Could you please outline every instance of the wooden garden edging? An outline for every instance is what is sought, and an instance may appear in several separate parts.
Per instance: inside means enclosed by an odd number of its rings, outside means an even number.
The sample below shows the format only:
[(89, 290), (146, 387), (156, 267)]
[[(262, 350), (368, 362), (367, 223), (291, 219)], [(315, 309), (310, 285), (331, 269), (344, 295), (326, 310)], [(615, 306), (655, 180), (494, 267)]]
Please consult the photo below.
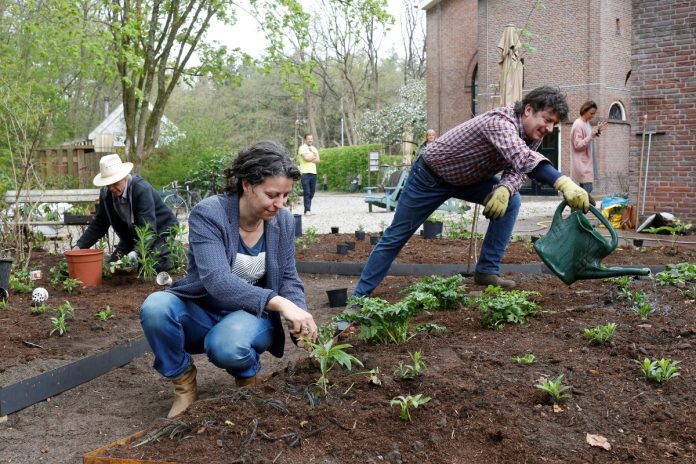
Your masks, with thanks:
[(0, 417), (17, 411), (94, 379), (108, 372), (114, 368), (123, 366), (135, 358), (149, 351), (150, 347), (143, 335), (124, 344), (116, 345), (106, 351), (87, 356), (71, 363), (8, 386), (0, 387)]

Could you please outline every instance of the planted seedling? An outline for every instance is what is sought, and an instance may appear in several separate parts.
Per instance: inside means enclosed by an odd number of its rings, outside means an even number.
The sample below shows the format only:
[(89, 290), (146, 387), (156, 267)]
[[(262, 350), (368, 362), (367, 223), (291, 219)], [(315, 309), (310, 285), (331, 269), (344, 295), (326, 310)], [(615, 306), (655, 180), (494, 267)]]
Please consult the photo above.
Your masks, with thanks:
[(50, 322), (52, 323), (53, 327), (49, 334), (49, 336), (56, 332), (57, 332), (59, 336), (62, 336), (68, 332), (69, 328), (66, 323), (66, 315), (59, 312), (59, 316), (50, 318)]
[(138, 277), (145, 281), (150, 281), (154, 279), (157, 273), (155, 268), (157, 263), (152, 247), (155, 239), (155, 234), (148, 223), (143, 226), (135, 226), (136, 239), (135, 244), (139, 268), (138, 273)]
[(25, 269), (21, 269), (10, 273), (10, 288), (19, 293), (30, 293), (33, 291), (33, 287), (31, 277), (29, 270)]
[(32, 307), (31, 312), (32, 315), (38, 315), (46, 313), (47, 311), (51, 309), (49, 306), (44, 303), (43, 304), (37, 305)]
[(68, 277), (63, 280), (62, 285), (63, 290), (70, 294), (76, 288), (82, 284), (82, 282), (78, 279)]
[(652, 360), (645, 358), (641, 365), (643, 375), (647, 380), (651, 380), (661, 384), (662, 383), (673, 379), (680, 375), (679, 373), (680, 367), (676, 366), (681, 362), (663, 358), (659, 360)]
[(173, 272), (184, 270), (187, 264), (187, 255), (183, 245), (184, 241), (183, 238), (186, 231), (186, 224), (178, 224), (170, 227), (166, 240), (167, 244), (167, 248), (170, 252), (170, 258)]
[(410, 410), (428, 402), (432, 399), (422, 394), (418, 394), (414, 396), (411, 395), (405, 396), (400, 395), (394, 398), (390, 402), (390, 406), (400, 406), (400, 418), (405, 421), (412, 422)]
[(75, 311), (75, 310), (67, 300), (66, 299), (65, 303), (57, 307), (56, 310), (61, 315), (65, 315), (67, 319), (71, 319), (74, 317)]
[(543, 379), (542, 383), (535, 385), (536, 387), (540, 389), (551, 397), (555, 401), (560, 401), (564, 399), (572, 397), (572, 395), (564, 392), (571, 391), (572, 386), (563, 385), (562, 382), (564, 376), (561, 373), (556, 379), (550, 380), (547, 378)]
[(434, 323), (419, 323), (415, 328), (416, 332), (422, 333), (423, 332), (433, 332), (439, 334), (443, 334), (447, 332), (447, 327)]
[(421, 351), (417, 351), (414, 353), (408, 353), (413, 363), (412, 365), (402, 363), (400, 361), (394, 373), (395, 377), (399, 380), (411, 380), (419, 377), (422, 373), (426, 366), (421, 357)]
[(0, 299), (0, 310), (5, 310), (9, 309), (9, 304), (7, 300), (2, 299), (1, 301)]
[(666, 264), (664, 271), (657, 273), (655, 277), (656, 282), (661, 285), (682, 285), (688, 282), (692, 282), (696, 281), (696, 263), (681, 263), (677, 264)]
[(512, 323), (521, 324), (525, 323), (527, 317), (534, 314), (538, 311), (539, 307), (534, 301), (530, 301), (531, 298), (540, 296), (540, 292), (515, 290), (507, 291), (498, 286), (488, 286), (485, 290), (483, 294), (474, 299), (474, 304), (479, 312), (483, 313), (482, 323), (489, 328), (497, 328), (502, 329), (505, 323)]
[(611, 342), (613, 339), (617, 325), (618, 324), (612, 323), (608, 323), (608, 324), (585, 329), (584, 334), (587, 340), (594, 344), (602, 345)]
[(517, 356), (512, 358), (516, 363), (521, 364), (525, 364), (529, 365), (535, 363), (536, 359), (535, 355), (531, 353), (528, 353), (522, 356)]
[(467, 302), (466, 287), (463, 283), (464, 278), (461, 274), (457, 274), (449, 277), (435, 276), (427, 276), (405, 289), (402, 293), (409, 293), (406, 299), (417, 308), (426, 310), (435, 309), (453, 309)]
[(107, 305), (105, 309), (101, 310), (96, 313), (95, 317), (102, 321), (105, 321), (113, 317), (112, 311), (109, 305)]
[(64, 279), (69, 275), (68, 270), (68, 266), (65, 260), (60, 261), (58, 266), (54, 266), (49, 269), (50, 278), (49, 279), (49, 283), (54, 287), (59, 287)]
[(384, 344), (390, 343), (399, 344), (404, 343), (410, 339), (408, 330), (410, 321), (414, 314), (414, 309), (403, 300), (393, 304), (378, 298), (361, 297), (348, 299), (348, 305), (357, 305), (362, 308), (357, 312), (344, 312), (334, 317), (336, 320), (350, 323), (357, 322), (360, 326), (359, 338), (369, 343)]
[(345, 348), (351, 348), (353, 345), (347, 344), (334, 345), (334, 339), (330, 339), (322, 343), (315, 343), (306, 337), (301, 338), (310, 349), (310, 357), (318, 360), (321, 373), (321, 377), (317, 380), (316, 384), (323, 392), (325, 396), (328, 392), (328, 386), (329, 384), (328, 373), (337, 363), (350, 371), (353, 364), (363, 366), (362, 362), (354, 356), (345, 352)]
[(637, 313), (641, 320), (647, 320), (648, 316), (653, 312), (654, 312), (654, 308), (650, 304), (649, 302), (645, 301), (646, 302), (641, 302), (633, 306), (632, 309)]

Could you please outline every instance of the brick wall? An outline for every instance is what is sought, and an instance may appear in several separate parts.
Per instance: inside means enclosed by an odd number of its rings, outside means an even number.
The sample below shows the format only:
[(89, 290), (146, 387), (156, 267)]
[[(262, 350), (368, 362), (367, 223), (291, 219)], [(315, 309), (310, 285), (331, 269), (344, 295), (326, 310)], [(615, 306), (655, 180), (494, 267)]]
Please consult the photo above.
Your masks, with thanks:
[[(630, 170), (632, 179), (639, 177), (641, 152), (647, 150), (647, 137), (645, 143), (645, 149), (641, 150), (643, 126), (641, 118), (647, 114), (647, 131), (659, 132), (652, 138), (644, 210), (646, 215), (662, 211), (671, 212), (685, 222), (696, 222), (696, 55), (693, 50), (696, 39), (696, 2), (690, 1), (633, 0), (633, 41), (631, 54), (633, 71), (630, 80), (633, 112), (631, 119), (633, 129), (630, 144)], [(632, 199), (638, 200), (638, 182), (632, 182), (630, 190)], [(648, 156), (644, 153), (644, 171)]]

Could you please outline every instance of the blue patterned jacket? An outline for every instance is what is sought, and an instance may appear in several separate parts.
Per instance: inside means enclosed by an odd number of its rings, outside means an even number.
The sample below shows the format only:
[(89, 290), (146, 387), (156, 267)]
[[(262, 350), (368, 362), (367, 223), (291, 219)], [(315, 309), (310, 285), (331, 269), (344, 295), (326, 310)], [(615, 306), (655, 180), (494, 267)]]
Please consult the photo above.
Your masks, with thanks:
[[(236, 256), (239, 242), (239, 195), (218, 195), (206, 198), (192, 209), (189, 219), (189, 257), (187, 275), (166, 290), (182, 298), (195, 299), (210, 295), (232, 308), (239, 308), (260, 316), (270, 299), (277, 295), (283, 296), (303, 309), (307, 309), (304, 294), (304, 286), (298, 275), (295, 264), (294, 231), (294, 219), (288, 210), (283, 209), (272, 219), (265, 222), (266, 270), (266, 284), (264, 289), (248, 283), (232, 273), (231, 268)], [(285, 339), (281, 318), (278, 312), (268, 311), (273, 327), (273, 341), (269, 351), (276, 357), (283, 356)]]

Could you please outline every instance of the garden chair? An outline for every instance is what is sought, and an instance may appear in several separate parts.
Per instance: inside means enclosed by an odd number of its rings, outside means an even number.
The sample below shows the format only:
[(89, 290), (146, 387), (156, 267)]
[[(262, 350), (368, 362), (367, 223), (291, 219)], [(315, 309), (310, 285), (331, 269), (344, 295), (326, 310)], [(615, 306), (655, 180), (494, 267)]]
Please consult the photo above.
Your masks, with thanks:
[(398, 175), (398, 179), (394, 187), (384, 187), (384, 194), (378, 195), (373, 194), (372, 190), (368, 188), (368, 192), (364, 200), (368, 205), (369, 212), (372, 212), (373, 205), (384, 208), (388, 211), (392, 211), (395, 210), (399, 198), (406, 181), (408, 174), (406, 171), (400, 171), (393, 173)]

